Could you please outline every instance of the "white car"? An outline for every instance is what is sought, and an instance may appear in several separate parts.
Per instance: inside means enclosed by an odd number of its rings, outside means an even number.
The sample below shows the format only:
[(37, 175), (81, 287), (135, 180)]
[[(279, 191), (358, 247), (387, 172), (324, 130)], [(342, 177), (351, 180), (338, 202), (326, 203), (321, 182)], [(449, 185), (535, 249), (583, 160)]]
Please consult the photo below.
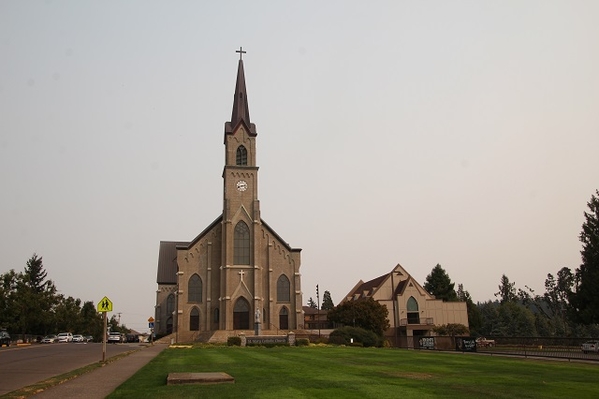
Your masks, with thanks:
[(57, 342), (62, 343), (68, 342), (72, 342), (73, 341), (73, 337), (72, 333), (68, 332), (62, 332), (57, 335)]
[(581, 349), (585, 354), (591, 352), (598, 353), (599, 351), (599, 341), (587, 341), (581, 345)]
[(119, 343), (123, 342), (121, 333), (116, 331), (111, 331), (108, 335), (107, 342), (112, 343)]
[(72, 342), (84, 342), (84, 337), (82, 335), (76, 334), (77, 335), (73, 335)]

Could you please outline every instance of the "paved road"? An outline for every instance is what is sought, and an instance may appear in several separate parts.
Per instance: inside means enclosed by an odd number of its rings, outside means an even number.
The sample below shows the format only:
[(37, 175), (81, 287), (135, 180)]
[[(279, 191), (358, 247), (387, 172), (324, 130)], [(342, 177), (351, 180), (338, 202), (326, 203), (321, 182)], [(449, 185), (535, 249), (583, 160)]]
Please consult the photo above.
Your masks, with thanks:
[[(34, 384), (54, 376), (59, 375), (102, 360), (102, 343), (63, 343), (61, 344), (36, 344), (31, 346), (2, 348), (0, 350), (0, 395)], [(139, 343), (107, 345), (107, 358), (121, 353), (139, 348)]]

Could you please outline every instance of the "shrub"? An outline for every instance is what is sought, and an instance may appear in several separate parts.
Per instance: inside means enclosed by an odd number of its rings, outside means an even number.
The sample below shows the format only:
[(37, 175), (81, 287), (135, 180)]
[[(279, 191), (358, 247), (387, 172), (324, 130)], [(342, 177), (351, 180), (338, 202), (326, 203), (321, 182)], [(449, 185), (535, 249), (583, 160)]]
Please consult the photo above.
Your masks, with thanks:
[(329, 336), (329, 343), (340, 345), (349, 345), (369, 347), (374, 346), (382, 346), (382, 339), (376, 334), (374, 332), (355, 327), (346, 326), (334, 330)]
[(309, 346), (310, 340), (306, 338), (300, 338), (296, 340), (296, 346)]
[(241, 346), (241, 338), (237, 336), (232, 336), (234, 337), (229, 337), (227, 340), (227, 345), (230, 346)]

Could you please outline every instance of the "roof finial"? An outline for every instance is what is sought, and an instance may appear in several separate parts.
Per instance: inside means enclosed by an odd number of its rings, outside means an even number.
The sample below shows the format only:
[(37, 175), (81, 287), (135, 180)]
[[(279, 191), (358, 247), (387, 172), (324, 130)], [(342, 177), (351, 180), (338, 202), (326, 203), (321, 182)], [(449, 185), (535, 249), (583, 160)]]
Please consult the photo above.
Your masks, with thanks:
[(235, 50), (237, 51), (235, 52), (240, 54), (240, 60), (242, 60), (243, 53), (244, 54), (248, 52), (242, 50), (242, 48), (241, 46), (239, 50)]

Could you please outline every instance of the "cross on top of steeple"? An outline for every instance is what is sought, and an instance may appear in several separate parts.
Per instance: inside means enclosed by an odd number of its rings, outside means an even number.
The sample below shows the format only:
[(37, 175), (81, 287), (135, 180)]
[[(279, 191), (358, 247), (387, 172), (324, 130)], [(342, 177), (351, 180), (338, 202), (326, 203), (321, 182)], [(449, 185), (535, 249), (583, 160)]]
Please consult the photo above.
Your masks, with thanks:
[(244, 54), (248, 52), (242, 50), (242, 48), (241, 46), (239, 50), (235, 50), (237, 51), (235, 52), (240, 54), (240, 60), (242, 60), (243, 53)]

